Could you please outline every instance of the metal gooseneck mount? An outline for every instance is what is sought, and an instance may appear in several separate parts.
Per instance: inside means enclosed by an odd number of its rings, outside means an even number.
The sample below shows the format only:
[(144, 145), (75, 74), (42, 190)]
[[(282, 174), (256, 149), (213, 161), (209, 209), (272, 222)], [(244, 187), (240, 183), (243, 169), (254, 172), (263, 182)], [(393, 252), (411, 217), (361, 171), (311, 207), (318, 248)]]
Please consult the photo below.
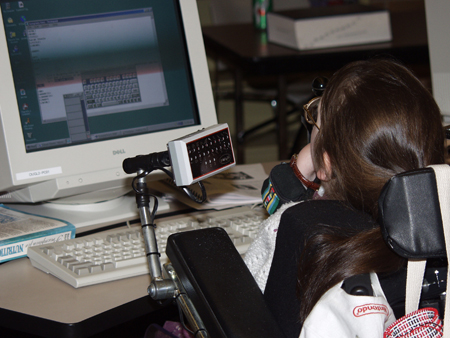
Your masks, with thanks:
[[(150, 297), (157, 301), (171, 299), (175, 299), (188, 320), (196, 338), (208, 338), (209, 336), (194, 306), (191, 301), (171, 264), (166, 264), (164, 272), (161, 267), (160, 258), (155, 232), (154, 218), (157, 210), (158, 203), (156, 197), (149, 193), (145, 179), (148, 174), (154, 170), (158, 169), (163, 171), (169, 173), (165, 168), (171, 165), (168, 151), (163, 152), (146, 155), (142, 155), (132, 158), (125, 159), (123, 163), (123, 169), (127, 174), (138, 173), (133, 182), (133, 188), (136, 194), (136, 201), (142, 228), (151, 280), (148, 290)], [(153, 211), (150, 210), (150, 198), (154, 196), (154, 202)]]
[[(146, 250), (147, 256), (147, 260), (151, 277), (151, 283), (148, 289), (148, 293), (153, 299), (158, 300), (167, 299), (173, 297), (175, 290), (175, 286), (172, 280), (163, 278), (160, 260), (160, 256), (156, 239), (155, 231), (155, 227), (150, 209), (150, 197), (145, 180), (145, 173), (143, 170), (139, 170), (135, 187), (138, 193), (136, 193), (136, 201), (139, 212)], [(155, 205), (157, 208), (157, 201), (155, 197)]]
[(136, 193), (136, 202), (140, 217), (147, 256), (148, 265), (151, 277), (151, 283), (148, 289), (149, 295), (155, 300), (161, 300), (173, 297), (175, 292), (175, 286), (171, 278), (164, 279), (162, 272), (160, 260), (160, 256), (156, 239), (154, 219), (158, 204), (156, 197), (154, 199), (154, 203), (153, 212), (150, 211), (150, 198), (153, 196), (149, 194), (146, 182), (146, 176), (154, 170), (160, 169), (165, 171), (164, 167), (170, 166), (170, 158), (167, 150), (166, 152), (153, 153), (146, 155), (142, 155), (131, 158), (125, 159), (123, 163), (123, 169), (127, 174), (137, 173), (136, 177), (133, 181), (133, 188)]

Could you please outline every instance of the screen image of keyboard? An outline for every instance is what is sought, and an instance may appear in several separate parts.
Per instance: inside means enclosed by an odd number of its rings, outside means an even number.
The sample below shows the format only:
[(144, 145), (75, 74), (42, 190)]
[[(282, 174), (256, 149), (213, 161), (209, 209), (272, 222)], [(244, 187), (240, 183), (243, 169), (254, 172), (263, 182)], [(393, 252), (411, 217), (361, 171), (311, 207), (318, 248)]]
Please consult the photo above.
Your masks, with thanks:
[(137, 75), (134, 71), (128, 73), (124, 73), (112, 74), (108, 76), (101, 76), (94, 78), (84, 79), (83, 89), (86, 99), (86, 108), (90, 109), (139, 102), (141, 101), (141, 97)]
[[(140, 225), (126, 228), (115, 229), (55, 243), (30, 247), (27, 254), (33, 266), (58, 278), (76, 288), (82, 287), (149, 273), (144, 241)], [(168, 261), (165, 252), (167, 239), (172, 233), (193, 230), (208, 227), (221, 227), (225, 229), (240, 254), (244, 254), (259, 231), (261, 223), (268, 215), (265, 209), (260, 207), (253, 208), (244, 206), (220, 211), (211, 211), (194, 215), (187, 215), (168, 220), (155, 220), (156, 226), (155, 232), (161, 259), (161, 265)]]

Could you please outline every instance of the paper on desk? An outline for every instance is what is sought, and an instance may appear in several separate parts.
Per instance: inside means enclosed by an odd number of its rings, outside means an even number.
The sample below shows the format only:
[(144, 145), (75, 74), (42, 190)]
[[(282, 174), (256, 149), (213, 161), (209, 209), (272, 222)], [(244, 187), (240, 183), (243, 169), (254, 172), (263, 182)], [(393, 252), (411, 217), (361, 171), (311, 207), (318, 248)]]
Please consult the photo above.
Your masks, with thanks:
[[(253, 164), (249, 165), (238, 165), (202, 181), (205, 187), (207, 194), (207, 200), (204, 204), (199, 204), (193, 201), (179, 188), (174, 185), (170, 179), (150, 183), (152, 188), (164, 194), (165, 197), (175, 199), (191, 207), (199, 210), (208, 209), (214, 209), (219, 210), (237, 206), (259, 203), (261, 202), (261, 188), (263, 183), (267, 176), (261, 164)], [(188, 187), (200, 194), (200, 190), (197, 183)]]

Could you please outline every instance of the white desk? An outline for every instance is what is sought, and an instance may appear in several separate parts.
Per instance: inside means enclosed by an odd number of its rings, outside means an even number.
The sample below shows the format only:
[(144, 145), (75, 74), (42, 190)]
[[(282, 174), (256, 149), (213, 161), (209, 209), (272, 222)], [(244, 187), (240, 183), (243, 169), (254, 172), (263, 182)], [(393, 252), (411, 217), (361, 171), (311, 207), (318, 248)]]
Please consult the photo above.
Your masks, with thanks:
[[(17, 331), (21, 333), (20, 337), (34, 337), (33, 333), (41, 336), (59, 338), (89, 337), (120, 325), (129, 323), (138, 318), (146, 315), (149, 319), (147, 325), (160, 321), (160, 317), (175, 312), (175, 308), (163, 307), (149, 297), (147, 293), (147, 289), (150, 283), (150, 275), (145, 275), (76, 289), (53, 276), (45, 273), (32, 266), (28, 258), (20, 258), (0, 265), (0, 337), (16, 337)], [(176, 202), (171, 204), (171, 209), (158, 215), (162, 217), (177, 218), (171, 213), (179, 213), (184, 214), (189, 208)], [(146, 328), (140, 328), (143, 336)], [(15, 331), (8, 335), (5, 331)]]
[(2, 332), (2, 327), (23, 331), (27, 334), (33, 332), (49, 337), (87, 337), (115, 326), (127, 322), (144, 315), (149, 315), (162, 308), (147, 295), (147, 288), (150, 283), (150, 275), (145, 275), (97, 285), (76, 289), (52, 276), (33, 267), (27, 257), (1, 264), (0, 283), (1, 287), (0, 296), (0, 337), (6, 337)]
[[(3, 333), (4, 328), (13, 329), (28, 334), (34, 332), (42, 336), (59, 338), (68, 337), (88, 337), (112, 328), (120, 324), (125, 324), (141, 316), (149, 316), (148, 325), (158, 317), (176, 313), (174, 307), (164, 308), (150, 298), (147, 294), (147, 289), (151, 278), (147, 275), (76, 289), (52, 276), (45, 273), (33, 267), (27, 257), (1, 264), (0, 267), (0, 338), (10, 337)], [(267, 173), (277, 163), (264, 163), (264, 168)], [(179, 210), (180, 205), (174, 207), (171, 211)], [(127, 334), (122, 336), (130, 338)]]

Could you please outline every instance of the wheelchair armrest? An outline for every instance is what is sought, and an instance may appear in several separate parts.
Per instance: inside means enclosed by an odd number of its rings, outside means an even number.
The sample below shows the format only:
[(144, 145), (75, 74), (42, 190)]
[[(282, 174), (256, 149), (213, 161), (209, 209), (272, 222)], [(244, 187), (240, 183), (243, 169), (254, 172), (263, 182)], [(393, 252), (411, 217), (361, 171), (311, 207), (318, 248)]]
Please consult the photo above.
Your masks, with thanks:
[(424, 168), (399, 174), (387, 182), (380, 195), (379, 202), (379, 222), (385, 240), (397, 254), (405, 258), (419, 259), (436, 258), (446, 257), (446, 253), (442, 221), (435, 174), (432, 168)]
[(266, 304), (262, 294), (253, 277), (225, 231), (220, 228), (205, 229), (173, 234), (168, 238), (166, 253), (172, 264), (189, 297), (193, 303), (211, 337), (256, 337), (280, 337), (284, 336)]

